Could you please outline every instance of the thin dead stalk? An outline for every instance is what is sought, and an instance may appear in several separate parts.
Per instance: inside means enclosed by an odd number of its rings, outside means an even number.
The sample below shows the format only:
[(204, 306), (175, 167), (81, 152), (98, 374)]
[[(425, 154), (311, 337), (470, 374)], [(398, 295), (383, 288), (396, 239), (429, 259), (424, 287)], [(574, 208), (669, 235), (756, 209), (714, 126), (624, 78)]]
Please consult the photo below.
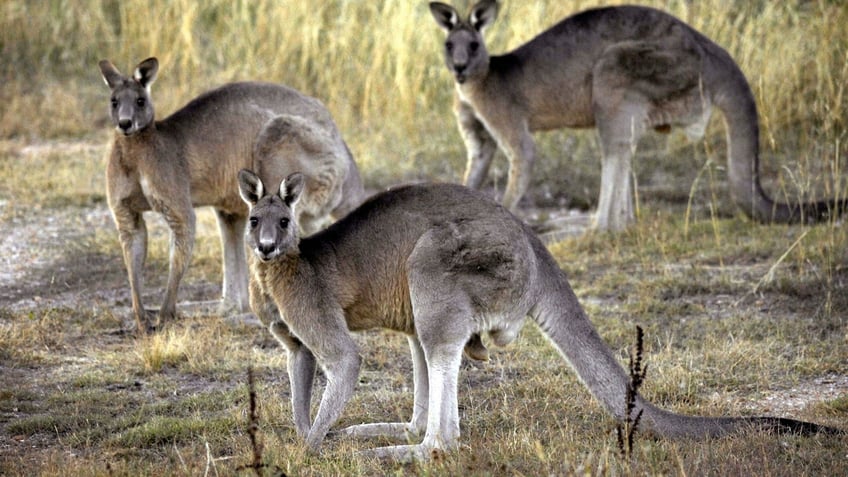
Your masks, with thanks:
[(629, 359), (629, 369), (630, 381), (626, 389), (625, 410), (623, 423), (618, 424), (616, 428), (617, 440), (618, 446), (622, 457), (626, 460), (631, 460), (634, 438), (641, 419), (642, 413), (641, 409), (633, 416), (638, 391), (644, 381), (647, 370), (647, 365), (642, 365), (643, 343), (643, 329), (637, 325), (636, 329), (637, 335), (636, 339), (635, 354), (628, 351)]

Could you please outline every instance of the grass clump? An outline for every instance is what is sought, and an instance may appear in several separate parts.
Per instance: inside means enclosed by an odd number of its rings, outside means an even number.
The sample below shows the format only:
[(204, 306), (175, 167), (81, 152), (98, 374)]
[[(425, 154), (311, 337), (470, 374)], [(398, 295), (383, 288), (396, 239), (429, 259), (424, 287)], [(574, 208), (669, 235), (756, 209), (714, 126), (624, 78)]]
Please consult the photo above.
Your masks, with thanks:
[(162, 445), (179, 444), (192, 441), (210, 434), (221, 435), (233, 431), (236, 427), (236, 422), (230, 417), (211, 418), (207, 417), (188, 417), (154, 416), (144, 422), (121, 433), (109, 440), (108, 444), (120, 448), (137, 448), (141, 449), (155, 447)]
[(140, 356), (143, 369), (147, 372), (156, 373), (160, 371), (166, 366), (175, 366), (188, 359), (188, 355), (191, 345), (191, 337), (188, 330), (183, 330), (178, 334), (173, 330), (168, 331), (143, 338), (141, 345)]

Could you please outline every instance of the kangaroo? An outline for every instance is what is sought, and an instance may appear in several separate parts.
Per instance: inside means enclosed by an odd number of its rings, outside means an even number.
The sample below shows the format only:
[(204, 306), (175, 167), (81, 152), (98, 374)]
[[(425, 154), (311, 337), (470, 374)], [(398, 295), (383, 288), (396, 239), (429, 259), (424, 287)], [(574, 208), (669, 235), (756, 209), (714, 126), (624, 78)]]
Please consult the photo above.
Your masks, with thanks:
[(664, 133), (680, 126), (692, 140), (704, 135), (713, 107), (722, 111), (726, 123), (728, 142), (728, 174), (732, 198), (741, 210), (756, 221), (785, 223), (823, 221), (848, 207), (848, 200), (829, 200), (805, 204), (776, 203), (764, 192), (759, 180), (759, 136), (756, 104), (748, 82), (730, 55), (722, 48), (680, 20), (659, 10), (638, 6), (605, 7), (587, 10), (566, 18), (518, 48), (503, 55), (489, 56), (482, 32), (496, 20), (499, 6), (495, 0), (478, 1), (464, 20), (453, 6), (437, 2), (428, 4), (437, 24), (447, 32), (443, 58), (456, 81), (455, 116), (467, 149), (467, 165), (463, 183), (476, 189), (482, 184), (498, 146), (504, 151), (509, 161), (508, 183), (502, 201), (513, 212), (527, 189), (536, 155), (532, 132), (564, 128), (597, 128), (603, 153), (600, 193), (594, 227), (603, 230), (621, 230), (634, 221), (631, 161), (637, 141), (649, 128)]
[[(629, 377), (593, 327), (560, 268), (535, 233), (506, 209), (474, 190), (455, 184), (401, 186), (374, 196), (348, 215), (321, 232), (302, 240), (292, 222), (305, 179), (297, 172), (285, 178), (276, 194), (268, 192), (260, 178), (247, 169), (238, 173), (239, 192), (251, 208), (245, 240), (252, 251), (252, 307), (287, 350), (295, 428), (311, 450), (317, 451), (354, 390), (361, 361), (350, 332), (379, 327), (406, 333), (413, 359), (414, 403), (410, 422), (353, 425), (341, 432), (356, 436), (385, 435), (398, 438), (424, 431), (421, 444), (384, 447), (370, 451), (377, 457), (402, 460), (427, 458), (433, 449), (451, 450), (457, 448), (460, 433), (457, 397), (458, 376), (463, 348), (474, 334), (488, 333), (495, 345), (503, 347), (515, 339), (528, 316), (534, 320), (608, 412), (622, 420)], [(642, 423), (660, 435), (673, 438), (719, 436), (753, 427), (790, 432), (840, 432), (817, 424), (772, 417), (690, 417), (663, 410), (637, 396), (634, 413), (643, 411)], [(316, 364), (326, 373), (327, 383), (314, 421), (310, 424), (309, 408)]]
[(320, 102), (285, 86), (252, 82), (232, 83), (204, 93), (165, 119), (156, 122), (150, 89), (158, 73), (158, 59), (148, 58), (137, 65), (131, 77), (122, 75), (108, 59), (98, 63), (103, 78), (111, 90), (111, 117), (116, 129), (106, 172), (108, 202), (117, 227), (130, 283), (133, 313), (138, 328), (142, 333), (157, 326), (157, 313), (144, 309), (142, 302), (142, 272), (147, 252), (147, 234), (143, 212), (152, 210), (163, 215), (170, 228), (170, 257), (168, 281), (158, 316), (159, 322), (175, 317), (179, 283), (190, 261), (195, 236), (195, 206), (214, 206), (221, 235), (223, 254), (222, 306), (244, 311), (248, 308), (248, 271), (243, 234), (247, 213), (233, 178), (241, 168), (252, 167), (268, 180), (277, 181), (296, 170), (306, 173), (305, 200), (299, 222), (307, 234), (317, 230), (330, 214), (337, 217), (345, 214), (361, 202), (364, 196), (358, 170), (329, 113)]

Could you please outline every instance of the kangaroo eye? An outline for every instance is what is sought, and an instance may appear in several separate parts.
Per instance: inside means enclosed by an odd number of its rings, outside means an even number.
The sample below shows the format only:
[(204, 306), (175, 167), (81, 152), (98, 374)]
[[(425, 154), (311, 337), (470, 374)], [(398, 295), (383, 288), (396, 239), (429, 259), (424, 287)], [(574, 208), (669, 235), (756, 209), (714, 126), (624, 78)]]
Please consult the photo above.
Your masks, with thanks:
[(478, 50), (480, 45), (479, 42), (474, 41), (469, 44), (470, 51), (475, 54)]
[(111, 101), (111, 107), (114, 109), (118, 107), (118, 100), (114, 98), (112, 98)]
[(288, 227), (290, 220), (287, 218), (281, 218), (279, 222), (280, 226), (280, 227), (284, 229)]
[(145, 98), (138, 98), (136, 102), (138, 106), (139, 107), (143, 107), (145, 106), (146, 102)]
[(448, 53), (453, 52), (454, 46), (453, 42), (449, 41), (447, 43), (446, 41), (445, 47)]
[(250, 217), (249, 220), (249, 224), (251, 228), (255, 228), (257, 227), (259, 222), (257, 217)]

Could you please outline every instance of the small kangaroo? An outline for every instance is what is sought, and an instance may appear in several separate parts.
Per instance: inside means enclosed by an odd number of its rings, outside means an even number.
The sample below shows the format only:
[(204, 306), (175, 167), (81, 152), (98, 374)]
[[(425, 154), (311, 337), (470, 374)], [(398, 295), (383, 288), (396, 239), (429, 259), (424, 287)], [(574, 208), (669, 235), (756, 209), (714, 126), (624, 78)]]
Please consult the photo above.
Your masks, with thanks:
[(147, 232), (142, 212), (153, 210), (163, 215), (171, 231), (168, 281), (158, 318), (167, 320), (175, 316), (179, 283), (190, 261), (195, 235), (195, 206), (214, 206), (220, 230), (223, 253), (223, 306), (246, 312), (248, 305), (248, 271), (243, 236), (247, 213), (233, 178), (241, 168), (255, 168), (266, 180), (279, 181), (295, 170), (306, 173), (305, 202), (297, 219), (307, 234), (318, 230), (330, 213), (337, 218), (356, 207), (364, 197), (358, 170), (329, 113), (319, 101), (281, 85), (250, 82), (232, 83), (204, 93), (164, 120), (156, 121), (149, 89), (158, 74), (158, 59), (148, 58), (138, 64), (131, 77), (124, 76), (106, 59), (99, 63), (101, 75), (111, 90), (111, 114), (116, 130), (106, 173), (108, 202), (118, 230), (131, 289), (133, 313), (139, 330), (143, 333), (155, 327), (155, 312), (145, 310), (142, 303), (142, 272), (147, 252)]
[[(361, 361), (350, 332), (379, 327), (406, 333), (412, 354), (414, 383), (414, 404), (410, 422), (354, 425), (342, 432), (358, 436), (384, 435), (399, 438), (424, 431), (422, 443), (373, 449), (374, 456), (402, 460), (427, 458), (433, 449), (455, 450), (460, 435), (457, 388), (462, 351), (473, 335), (487, 332), (496, 346), (505, 346), (516, 338), (527, 316), (535, 321), (606, 410), (619, 419), (623, 418), (629, 377), (595, 330), (553, 257), (530, 228), (501, 206), (465, 186), (445, 184), (404, 186), (378, 194), (329, 228), (302, 240), (292, 222), (305, 179), (297, 172), (285, 178), (276, 194), (268, 191), (259, 177), (246, 169), (237, 175), (241, 196), (251, 206), (245, 240), (252, 251), (251, 305), (287, 350), (295, 427), (310, 449), (317, 450), (354, 390)], [(801, 433), (840, 432), (817, 424), (772, 417), (690, 417), (662, 410), (637, 396), (634, 412), (643, 411), (642, 423), (660, 435), (673, 438), (719, 436), (751, 427)], [(309, 407), (316, 364), (324, 371), (328, 380), (315, 419), (310, 425)]]
[(759, 136), (756, 104), (748, 81), (727, 51), (680, 20), (662, 11), (642, 6), (623, 6), (592, 9), (570, 16), (509, 53), (492, 57), (487, 51), (482, 32), (495, 21), (499, 8), (496, 0), (481, 0), (472, 7), (469, 16), (463, 20), (453, 6), (437, 2), (428, 4), (436, 21), (447, 33), (444, 51), (445, 60), (456, 81), (455, 114), (469, 157), (463, 183), (479, 189), (499, 146), (509, 159), (509, 174), (503, 202), (513, 212), (527, 189), (536, 155), (532, 132), (564, 128), (598, 128), (603, 155), (600, 193), (594, 227), (603, 230), (620, 230), (634, 221), (631, 175), (631, 159), (638, 140), (649, 128), (663, 133), (680, 126), (693, 139), (703, 136), (714, 106), (722, 111), (728, 131), (728, 174), (732, 199), (750, 217), (761, 222), (822, 221), (848, 207), (848, 200), (795, 204), (776, 203), (765, 194), (758, 175)]

